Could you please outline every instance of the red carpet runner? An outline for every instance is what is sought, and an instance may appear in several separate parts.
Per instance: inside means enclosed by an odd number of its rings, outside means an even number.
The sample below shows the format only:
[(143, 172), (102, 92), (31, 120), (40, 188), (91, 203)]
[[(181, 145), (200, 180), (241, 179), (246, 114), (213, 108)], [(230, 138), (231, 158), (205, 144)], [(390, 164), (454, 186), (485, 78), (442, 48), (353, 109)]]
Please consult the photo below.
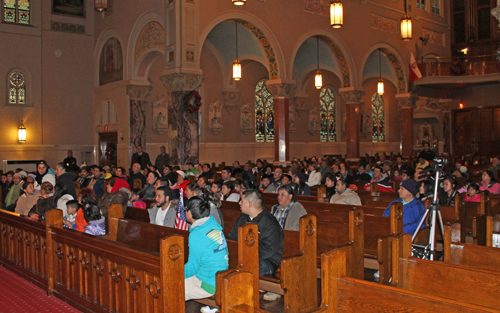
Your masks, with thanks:
[(55, 297), (48, 297), (45, 290), (41, 289), (29, 282), (0, 266), (0, 312), (65, 312), (81, 312)]

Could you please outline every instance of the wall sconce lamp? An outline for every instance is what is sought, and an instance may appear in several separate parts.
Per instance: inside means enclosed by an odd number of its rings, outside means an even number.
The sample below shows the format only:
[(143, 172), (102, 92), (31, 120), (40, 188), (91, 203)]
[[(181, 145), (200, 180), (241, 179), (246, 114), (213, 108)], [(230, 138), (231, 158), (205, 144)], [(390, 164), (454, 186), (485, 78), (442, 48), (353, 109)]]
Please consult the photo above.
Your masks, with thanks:
[(21, 124), (18, 129), (18, 142), (21, 143), (25, 143), (26, 141), (26, 128), (23, 123), (23, 119), (21, 122)]

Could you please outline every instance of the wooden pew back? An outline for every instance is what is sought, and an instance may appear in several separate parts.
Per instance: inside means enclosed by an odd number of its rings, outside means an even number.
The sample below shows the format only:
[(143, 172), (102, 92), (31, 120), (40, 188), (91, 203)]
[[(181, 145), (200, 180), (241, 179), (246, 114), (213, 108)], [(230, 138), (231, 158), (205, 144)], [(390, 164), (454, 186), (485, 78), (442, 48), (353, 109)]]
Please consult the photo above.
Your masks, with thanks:
[(403, 289), (424, 294), (432, 295), (452, 300), (459, 301), (474, 305), (483, 306), (494, 309), (498, 309), (498, 304), (497, 295), (500, 290), (500, 273), (488, 271), (473, 269), (461, 266), (445, 264), (439, 262), (410, 258), (411, 254), (411, 235), (406, 234), (396, 237), (393, 241), (393, 279), (391, 284)]

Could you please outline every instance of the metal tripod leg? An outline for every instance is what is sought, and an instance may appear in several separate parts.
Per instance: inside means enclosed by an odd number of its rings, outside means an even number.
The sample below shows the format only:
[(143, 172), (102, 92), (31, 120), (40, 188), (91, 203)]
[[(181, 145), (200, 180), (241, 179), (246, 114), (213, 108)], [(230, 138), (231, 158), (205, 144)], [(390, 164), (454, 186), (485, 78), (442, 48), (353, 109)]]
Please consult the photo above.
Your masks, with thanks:
[(420, 230), (423, 224), (426, 219), (426, 218), (429, 214), (430, 209), (428, 208), (427, 208), (425, 213), (423, 217), (419, 223), (412, 237), (412, 244), (415, 241), (416, 237)]

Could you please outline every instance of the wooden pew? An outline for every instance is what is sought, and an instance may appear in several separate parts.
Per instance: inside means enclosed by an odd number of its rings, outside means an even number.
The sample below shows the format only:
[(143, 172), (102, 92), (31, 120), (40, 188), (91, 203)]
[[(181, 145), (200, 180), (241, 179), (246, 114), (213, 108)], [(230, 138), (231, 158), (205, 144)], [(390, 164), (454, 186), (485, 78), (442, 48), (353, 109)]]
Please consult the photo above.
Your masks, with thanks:
[(452, 225), (445, 225), (444, 250), (444, 263), (445, 263), (463, 266), (471, 268), (496, 272), (500, 272), (500, 249), (496, 248), (486, 247), (481, 246), (455, 242), (453, 241), (452, 230)]
[(494, 214), (493, 216), (485, 215), (474, 217), (473, 222), (473, 232), (472, 236), (474, 245), (479, 245), (491, 247), (500, 247), (500, 214)]
[[(321, 253), (334, 247), (349, 245), (349, 255), (351, 262), (348, 268), (349, 274), (361, 278), (364, 276), (363, 263), (364, 243), (364, 219), (363, 210), (355, 207), (346, 206), (342, 206), (342, 210), (328, 216), (310, 213), (317, 216), (321, 221), (317, 222), (318, 240), (318, 246), (317, 265), (320, 266), (320, 259)], [(232, 202), (222, 201), (221, 211), (223, 214), (225, 223), (224, 232), (227, 236), (231, 230), (234, 223), (241, 214), (238, 203)], [(298, 253), (298, 241), (297, 232), (285, 230), (285, 247), (283, 257), (295, 255)], [(275, 283), (280, 283), (277, 278), (262, 277), (260, 278)], [(282, 293), (282, 291), (273, 289), (272, 292)], [(390, 221), (389, 217), (385, 217), (384, 220)], [(273, 287), (265, 287), (269, 289)]]
[(0, 248), (1, 253), (0, 262), (6, 268), (27, 280), (31, 281), (41, 288), (47, 288), (47, 279), (46, 264), (47, 260), (46, 243), (46, 234), (45, 224), (28, 218), (22, 217), (18, 214), (3, 210), (0, 210), (0, 227), (1, 231)]
[(424, 294), (436, 296), (447, 299), (464, 302), (473, 305), (482, 306), (493, 309), (498, 309), (498, 293), (500, 290), (500, 273), (455, 265), (446, 264), (435, 261), (428, 261), (419, 259), (411, 258), (411, 235), (404, 234), (395, 238), (392, 243), (393, 252), (392, 257), (392, 280), (391, 285), (407, 290)]
[(184, 244), (182, 236), (170, 236), (161, 240), (159, 253), (121, 243), (100, 237), (96, 237), (68, 229), (62, 228), (62, 210), (51, 210), (46, 213), (47, 262), (48, 294), (55, 295), (81, 311), (150, 312), (164, 311), (167, 307), (172, 312), (185, 312), (184, 289)]
[[(314, 202), (304, 202), (303, 204), (308, 214), (314, 214), (320, 221), (339, 223), (346, 223), (348, 220), (349, 213), (352, 208), (363, 209), (364, 233), (363, 239), (364, 243), (364, 256), (370, 258), (377, 259), (377, 241), (379, 237), (403, 233), (403, 209), (401, 203), (393, 203), (391, 210), (391, 216), (387, 217), (381, 216), (386, 208), (374, 208), (363, 206), (356, 206), (335, 204)], [(273, 204), (277, 203), (276, 198), (274, 201), (263, 198), (263, 205), (265, 205), (270, 209)], [(239, 206), (233, 204), (229, 204), (225, 207), (239, 210)], [(318, 259), (322, 252), (327, 250), (319, 251)], [(321, 232), (320, 239), (321, 241)]]
[[(322, 302), (319, 308), (306, 311), (310, 313), (317, 312), (331, 313), (336, 312), (419, 312), (497, 312), (495, 310), (423, 294), (346, 277), (346, 259), (345, 252), (341, 250), (332, 250), (322, 255), (322, 269), (321, 273), (322, 281)], [(232, 312), (236, 313), (261, 312), (267, 312), (252, 305), (254, 297), (258, 297), (258, 291), (246, 287), (252, 285), (253, 276), (244, 271), (237, 271), (231, 270), (221, 273), (218, 278), (222, 296), (221, 313)]]

